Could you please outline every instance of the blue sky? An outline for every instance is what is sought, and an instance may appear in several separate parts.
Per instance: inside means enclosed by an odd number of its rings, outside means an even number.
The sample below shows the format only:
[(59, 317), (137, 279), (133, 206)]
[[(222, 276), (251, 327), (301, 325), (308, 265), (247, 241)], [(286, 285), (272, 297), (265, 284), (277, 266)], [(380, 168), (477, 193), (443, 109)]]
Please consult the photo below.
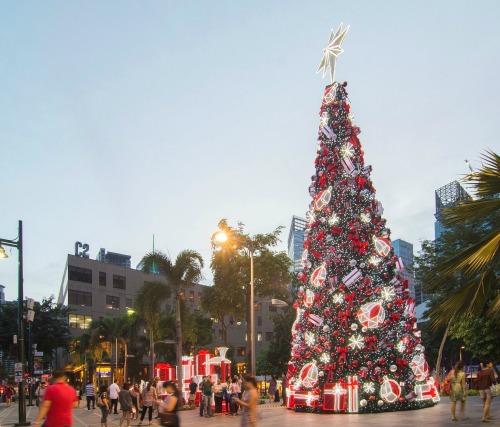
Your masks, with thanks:
[[(0, 237), (15, 238), (18, 218), (24, 220), (25, 248), (25, 295), (38, 299), (58, 293), (67, 254), (73, 252), (74, 241), (88, 242), (92, 259), (100, 248), (132, 255), (134, 266), (151, 247), (152, 233), (156, 235), (156, 247), (175, 257), (181, 249), (197, 249), (210, 264), (210, 236), (221, 218), (244, 222), (251, 233), (267, 232), (282, 224), (287, 227), (280, 247), (284, 250), (292, 214), (304, 215), (310, 200), (307, 190), (313, 173), (319, 108), (326, 80), (315, 74), (331, 29), (341, 22), (352, 25), (337, 63), (336, 80), (348, 82), (349, 97), (367, 162), (373, 166), (372, 178), (394, 238), (402, 238), (417, 245), (422, 238), (433, 238), (434, 190), (466, 173), (465, 158), (477, 167), (479, 155), (485, 148), (499, 150), (500, 3), (496, 1), (284, 1), (1, 1), (0, 8)], [(0, 265), (0, 284), (6, 286), (7, 299), (17, 298), (16, 252)]]

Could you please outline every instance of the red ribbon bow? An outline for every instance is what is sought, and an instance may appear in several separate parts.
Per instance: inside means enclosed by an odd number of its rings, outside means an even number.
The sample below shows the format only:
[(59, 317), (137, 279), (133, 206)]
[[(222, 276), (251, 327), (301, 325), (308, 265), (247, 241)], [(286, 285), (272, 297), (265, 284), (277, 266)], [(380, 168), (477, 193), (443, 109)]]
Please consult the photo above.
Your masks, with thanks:
[(344, 296), (344, 297), (348, 304), (348, 309), (353, 309), (354, 307), (354, 299), (356, 298), (357, 294), (356, 292), (351, 292), (353, 293), (346, 293)]
[(350, 310), (348, 310), (343, 312), (339, 311), (338, 316), (341, 320), (340, 323), (339, 327), (340, 326), (344, 325), (347, 329), (348, 327), (347, 320), (350, 315)]
[(349, 348), (348, 346), (342, 347), (343, 346), (338, 346), (337, 349), (337, 354), (339, 354), (339, 360), (338, 358), (339, 363), (347, 363), (347, 359), (346, 357), (349, 350)]
[(377, 348), (375, 344), (377, 342), (377, 338), (376, 335), (372, 335), (374, 336), (367, 336), (365, 337), (365, 341), (368, 345), (368, 349), (370, 350), (377, 351)]

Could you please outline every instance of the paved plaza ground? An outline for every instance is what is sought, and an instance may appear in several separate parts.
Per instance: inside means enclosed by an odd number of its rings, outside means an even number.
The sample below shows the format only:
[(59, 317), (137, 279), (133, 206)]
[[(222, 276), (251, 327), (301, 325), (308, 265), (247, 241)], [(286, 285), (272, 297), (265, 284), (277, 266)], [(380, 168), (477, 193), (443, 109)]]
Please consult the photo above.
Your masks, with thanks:
[[(472, 396), (468, 398), (465, 419), (455, 422), (451, 421), (449, 400), (445, 398), (435, 407), (420, 410), (367, 415), (337, 415), (297, 413), (275, 405), (264, 405), (260, 407), (263, 416), (258, 422), (258, 427), (299, 426), (297, 427), (312, 426), (325, 427), (330, 426), (387, 427), (414, 426), (428, 427), (435, 426), (476, 426), (481, 425), (500, 426), (500, 398), (494, 399), (492, 406), (492, 420), (488, 423), (481, 424), (482, 406), (482, 400), (478, 397)], [(240, 418), (222, 415), (211, 418), (200, 418), (198, 410), (180, 412), (181, 427), (209, 427), (228, 426), (240, 427)], [(75, 418), (74, 427), (100, 427), (100, 410), (88, 410), (83, 405), (74, 411)], [(7, 407), (5, 403), (0, 403), (0, 427), (12, 426), (18, 421), (18, 411), (17, 404)], [(27, 420), (32, 422), (35, 418), (38, 410), (36, 406), (27, 408)], [(118, 427), (119, 415), (110, 415), (108, 419), (108, 427)], [(138, 421), (131, 422), (132, 427), (138, 426)], [(147, 422), (142, 425), (147, 426)]]

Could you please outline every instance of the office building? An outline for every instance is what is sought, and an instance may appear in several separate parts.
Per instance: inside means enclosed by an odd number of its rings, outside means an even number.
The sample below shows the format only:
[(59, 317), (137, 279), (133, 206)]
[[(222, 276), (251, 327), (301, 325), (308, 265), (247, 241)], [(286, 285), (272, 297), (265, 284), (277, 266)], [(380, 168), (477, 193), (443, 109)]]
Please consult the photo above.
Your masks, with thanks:
[(303, 252), (304, 234), (307, 222), (306, 220), (297, 216), (293, 216), (291, 224), (290, 229), (288, 240), (288, 255), (293, 262), (292, 272), (296, 273), (302, 270), (301, 257)]
[(413, 266), (413, 245), (410, 243), (401, 239), (397, 239), (392, 241), (392, 246), (393, 246), (395, 255), (401, 258), (404, 266), (404, 270), (400, 274), (404, 280), (408, 280), (410, 295), (416, 297), (415, 292), (415, 280)]
[(441, 221), (442, 217), (441, 215), (444, 208), (452, 207), (461, 202), (473, 200), (472, 198), (460, 184), (458, 181), (453, 181), (440, 188), (435, 191), (435, 210), (436, 208), (435, 216), (436, 220), (435, 225), (435, 240), (437, 241), (440, 237), (442, 233), (446, 230)]

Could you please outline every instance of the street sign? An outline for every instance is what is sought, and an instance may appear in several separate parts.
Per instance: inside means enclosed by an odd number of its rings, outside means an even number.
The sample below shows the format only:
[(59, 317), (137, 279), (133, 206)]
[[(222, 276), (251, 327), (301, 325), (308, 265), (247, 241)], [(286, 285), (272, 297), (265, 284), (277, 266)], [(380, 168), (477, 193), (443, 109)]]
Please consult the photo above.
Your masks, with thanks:
[(35, 382), (35, 378), (31, 377), (27, 377), (26, 380), (27, 384), (33, 384)]
[(23, 364), (19, 362), (16, 362), (15, 365), (15, 371), (22, 371), (23, 367)]
[(36, 351), (32, 354), (36, 357), (43, 357), (44, 353), (41, 351)]
[(22, 376), (22, 370), (17, 370), (17, 365), (19, 364), (16, 364), (15, 377), (15, 382), (21, 382), (23, 377)]

